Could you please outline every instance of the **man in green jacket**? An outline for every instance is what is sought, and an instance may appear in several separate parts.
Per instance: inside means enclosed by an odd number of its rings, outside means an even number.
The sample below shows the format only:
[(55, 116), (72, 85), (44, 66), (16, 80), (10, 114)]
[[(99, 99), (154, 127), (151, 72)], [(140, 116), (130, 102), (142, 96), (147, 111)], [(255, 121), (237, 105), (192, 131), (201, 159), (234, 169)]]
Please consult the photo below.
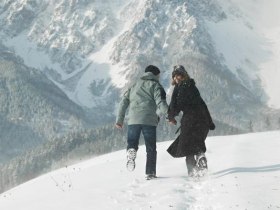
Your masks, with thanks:
[(146, 162), (146, 178), (149, 179), (156, 178), (156, 161), (157, 157), (156, 144), (156, 127), (159, 121), (159, 118), (157, 114), (157, 109), (162, 114), (166, 114), (168, 110), (168, 106), (166, 100), (166, 94), (163, 88), (159, 82), (159, 78), (160, 70), (156, 66), (150, 65), (145, 68), (145, 74), (130, 88), (125, 92), (120, 103), (115, 126), (120, 129), (122, 128), (127, 108), (129, 109), (128, 116), (127, 156), (127, 168), (129, 171), (133, 171), (135, 167), (135, 159), (138, 148), (140, 135), (142, 131), (144, 137), (146, 148), (147, 157)]

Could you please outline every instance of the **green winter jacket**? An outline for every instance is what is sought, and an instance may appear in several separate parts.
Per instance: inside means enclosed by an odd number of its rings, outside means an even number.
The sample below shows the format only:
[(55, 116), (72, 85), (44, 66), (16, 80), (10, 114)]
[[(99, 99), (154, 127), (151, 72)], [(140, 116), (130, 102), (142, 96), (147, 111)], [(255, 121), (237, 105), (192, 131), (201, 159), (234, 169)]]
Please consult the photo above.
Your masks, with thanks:
[(159, 82), (157, 76), (150, 72), (147, 72), (130, 88), (125, 92), (120, 103), (116, 123), (123, 124), (125, 116), (125, 112), (129, 106), (128, 115), (128, 125), (135, 124), (141, 124), (148, 125), (157, 126), (158, 120), (157, 110), (162, 114), (166, 114), (168, 110), (168, 106), (166, 100), (166, 94), (163, 88)]

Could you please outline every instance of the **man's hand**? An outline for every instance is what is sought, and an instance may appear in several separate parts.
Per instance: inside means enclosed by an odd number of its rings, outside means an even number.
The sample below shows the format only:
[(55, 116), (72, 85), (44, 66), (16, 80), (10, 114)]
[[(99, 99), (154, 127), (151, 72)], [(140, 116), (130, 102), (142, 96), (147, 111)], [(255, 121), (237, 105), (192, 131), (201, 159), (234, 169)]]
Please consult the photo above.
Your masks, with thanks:
[(123, 128), (123, 124), (117, 123), (115, 125), (116, 128), (121, 129)]
[(174, 119), (170, 119), (172, 120), (169, 120), (169, 123), (172, 125), (176, 125), (177, 123), (178, 122)]

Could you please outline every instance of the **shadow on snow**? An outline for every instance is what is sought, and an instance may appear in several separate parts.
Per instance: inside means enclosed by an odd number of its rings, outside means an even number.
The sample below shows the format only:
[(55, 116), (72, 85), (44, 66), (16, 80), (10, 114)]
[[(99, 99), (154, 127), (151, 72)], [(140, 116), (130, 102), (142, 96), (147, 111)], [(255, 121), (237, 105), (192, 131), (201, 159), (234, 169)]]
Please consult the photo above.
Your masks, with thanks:
[(229, 168), (225, 170), (223, 170), (216, 172), (212, 173), (212, 175), (217, 175), (217, 178), (228, 175), (228, 174), (239, 173), (247, 172), (248, 173), (254, 173), (269, 172), (276, 171), (280, 170), (280, 164), (276, 164), (274, 165), (258, 167), (239, 167)]

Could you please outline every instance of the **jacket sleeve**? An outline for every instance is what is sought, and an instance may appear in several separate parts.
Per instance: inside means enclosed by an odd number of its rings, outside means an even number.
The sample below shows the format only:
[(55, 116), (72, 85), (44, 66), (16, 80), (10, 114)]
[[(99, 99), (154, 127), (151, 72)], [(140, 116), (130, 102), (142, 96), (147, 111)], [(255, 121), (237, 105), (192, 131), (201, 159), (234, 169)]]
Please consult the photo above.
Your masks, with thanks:
[(172, 120), (173, 119), (178, 115), (180, 111), (178, 110), (177, 109), (177, 100), (178, 88), (179, 87), (175, 86), (171, 97), (171, 101), (168, 108), (168, 119)]
[(130, 101), (129, 102), (130, 89), (126, 91), (123, 96), (119, 105), (118, 112), (117, 116), (116, 123), (121, 124), (123, 124), (125, 116), (126, 111), (129, 105)]
[(168, 110), (168, 106), (166, 100), (166, 93), (163, 87), (158, 83), (156, 83), (154, 91), (154, 97), (157, 107), (161, 114), (166, 115)]

